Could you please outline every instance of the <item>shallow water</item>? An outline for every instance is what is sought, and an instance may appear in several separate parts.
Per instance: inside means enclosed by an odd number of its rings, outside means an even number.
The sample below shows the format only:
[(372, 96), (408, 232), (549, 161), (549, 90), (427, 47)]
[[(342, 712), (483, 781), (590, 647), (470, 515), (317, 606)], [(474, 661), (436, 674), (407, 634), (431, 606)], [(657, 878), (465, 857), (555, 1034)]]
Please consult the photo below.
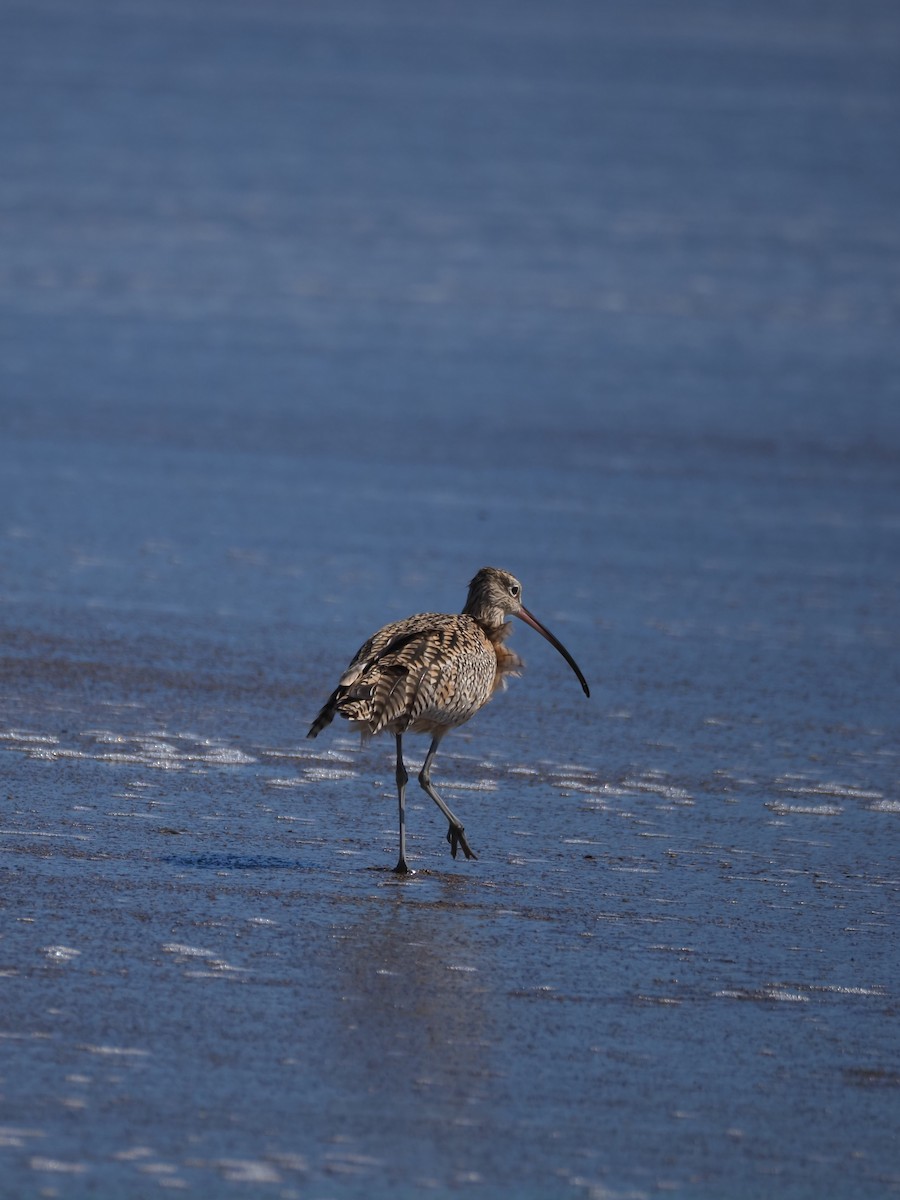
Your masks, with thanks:
[[(175, 3), (61, 6), (10, 6), (0, 79), (5, 169), (0, 180), (0, 639), (0, 795), (0, 1195), (13, 1197), (187, 1194), (305, 1197), (472, 1194), (547, 1197), (881, 1197), (899, 1191), (897, 619), (900, 443), (896, 159), (900, 30), (891, 5), (584, 5), (405, 6)], [(563, 661), (521, 625), (513, 635), (528, 671), (441, 747), (433, 779), (464, 823), (478, 861), (452, 861), (441, 816), (413, 783), (409, 798), (410, 879), (397, 880), (392, 744), (360, 744), (338, 726), (309, 743), (304, 731), (351, 654), (376, 626), (414, 611), (459, 609), (469, 577), (485, 562), (516, 571), (530, 607), (570, 648), (593, 687), (588, 702)]]

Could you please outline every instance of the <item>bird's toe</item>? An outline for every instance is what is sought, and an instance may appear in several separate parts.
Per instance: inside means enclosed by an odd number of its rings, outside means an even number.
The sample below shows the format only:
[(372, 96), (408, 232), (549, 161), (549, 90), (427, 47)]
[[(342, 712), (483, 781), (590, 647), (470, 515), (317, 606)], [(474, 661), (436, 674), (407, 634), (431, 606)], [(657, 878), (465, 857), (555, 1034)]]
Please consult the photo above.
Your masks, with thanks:
[(450, 824), (446, 838), (450, 844), (452, 857), (457, 858), (458, 849), (461, 847), (465, 855), (466, 859), (474, 859), (478, 857), (471, 849), (464, 835), (464, 827)]

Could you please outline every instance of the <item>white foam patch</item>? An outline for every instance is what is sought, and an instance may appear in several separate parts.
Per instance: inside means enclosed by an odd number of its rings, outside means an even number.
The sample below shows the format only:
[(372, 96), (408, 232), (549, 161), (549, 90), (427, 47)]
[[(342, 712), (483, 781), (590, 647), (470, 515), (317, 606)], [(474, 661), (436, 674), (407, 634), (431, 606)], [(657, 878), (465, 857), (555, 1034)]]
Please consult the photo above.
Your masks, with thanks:
[(178, 943), (167, 943), (162, 946), (163, 952), (180, 955), (186, 957), (214, 957), (214, 952), (210, 950), (191, 946), (186, 944)]
[(816, 783), (810, 783), (807, 776), (788, 774), (779, 778), (776, 782), (784, 790), (794, 795), (830, 796), (835, 798), (880, 800), (883, 796), (880, 792), (831, 781)]
[(300, 762), (309, 762), (311, 758), (318, 762), (331, 762), (350, 767), (356, 760), (355, 756), (350, 756), (341, 752), (328, 749), (318, 749), (314, 752), (305, 749), (301, 750), (286, 750), (270, 748), (263, 748), (258, 751), (262, 756)]
[(88, 835), (75, 834), (70, 832), (61, 833), (23, 829), (16, 829), (0, 828), (0, 835), (7, 836), (17, 836), (38, 837), (52, 839), (67, 839), (84, 841), (88, 840)]
[(24, 745), (34, 745), (38, 744), (53, 745), (58, 744), (58, 738), (54, 736), (25, 733), (25, 732), (14, 730), (8, 731), (0, 731), (0, 740), (4, 740), (22, 743)]
[(30, 1167), (36, 1171), (69, 1174), (81, 1174), (88, 1170), (87, 1164), (78, 1162), (68, 1162), (47, 1157), (35, 1156), (29, 1160)]
[(186, 761), (173, 754), (163, 755), (146, 750), (142, 751), (100, 754), (92, 756), (81, 754), (77, 757), (86, 758), (90, 757), (99, 762), (126, 765), (141, 765), (152, 769), (170, 771), (183, 769)]
[(714, 997), (751, 1001), (768, 1001), (798, 1003), (807, 1003), (810, 998), (799, 993), (772, 986), (768, 986), (758, 989), (727, 989), (715, 992)]
[(277, 1183), (281, 1182), (281, 1175), (272, 1165), (256, 1160), (223, 1159), (218, 1160), (217, 1164), (226, 1180), (237, 1182), (256, 1184)]
[(487, 791), (496, 791), (498, 786), (495, 781), (487, 780), (476, 782), (453, 782), (444, 780), (444, 787), (449, 791), (472, 791), (476, 792)]
[(60, 962), (64, 962), (71, 961), (76, 958), (81, 954), (80, 950), (74, 948), (61, 945), (54, 945), (41, 948), (41, 952), (50, 960)]
[(599, 794), (601, 790), (596, 784), (583, 781), (579, 779), (561, 778), (556, 781), (558, 787), (568, 791), (590, 794)]
[(217, 955), (214, 951), (181, 943), (167, 943), (162, 945), (162, 950), (166, 953), (172, 954), (179, 962), (189, 964), (196, 961), (208, 969), (202, 971), (192, 970), (185, 973), (192, 977), (210, 977), (232, 973), (244, 972), (246, 968), (236, 967)]
[(765, 807), (777, 815), (808, 815), (829, 817), (838, 815), (843, 811), (840, 806), (832, 804), (808, 805), (794, 805), (777, 802), (768, 802)]
[(102, 1044), (81, 1044), (80, 1049), (88, 1053), (107, 1057), (128, 1058), (148, 1057), (150, 1052), (143, 1049), (124, 1047), (119, 1047)]
[(884, 986), (865, 987), (834, 985), (811, 985), (810, 990), (818, 992), (826, 992), (840, 995), (859, 996), (883, 997), (888, 993)]
[(868, 806), (870, 811), (876, 812), (893, 813), (900, 813), (900, 801), (883, 799), (875, 802)]
[[(637, 792), (652, 793), (666, 799), (679, 800), (677, 799), (690, 800), (690, 794), (682, 788), (666, 785), (660, 779), (652, 778), (650, 779), (624, 780), (624, 786)], [(662, 775), (656, 772), (647, 772), (651, 776)]]
[(328, 780), (339, 780), (355, 778), (357, 773), (355, 771), (346, 769), (325, 767), (308, 767), (304, 769), (304, 778), (311, 782), (320, 782)]
[(130, 1149), (117, 1152), (111, 1156), (118, 1161), (134, 1161), (152, 1157), (154, 1152), (149, 1147), (143, 1146), (137, 1146)]
[(40, 1138), (46, 1136), (43, 1130), (25, 1128), (13, 1126), (0, 1126), (0, 1147), (22, 1148), (26, 1145), (29, 1138)]
[(200, 756), (201, 760), (216, 765), (225, 765), (232, 766), (253, 764), (258, 760), (238, 749), (219, 746), (212, 749), (204, 756)]
[(379, 1168), (383, 1166), (383, 1161), (374, 1157), (357, 1153), (343, 1152), (345, 1153), (329, 1153), (326, 1157), (326, 1170), (330, 1173), (353, 1175), (358, 1175), (366, 1173), (374, 1168)]
[[(87, 729), (73, 740), (83, 742), (89, 741), (90, 745), (62, 745), (57, 737), (14, 730), (0, 732), (0, 739), (37, 761), (79, 760), (146, 767), (156, 770), (180, 770), (197, 765), (209, 767), (240, 767), (256, 763), (258, 759), (245, 751), (210, 738), (203, 739), (194, 734), (175, 734), (162, 731), (153, 731), (147, 734), (124, 734), (104, 728)], [(148, 786), (139, 782), (133, 786)]]

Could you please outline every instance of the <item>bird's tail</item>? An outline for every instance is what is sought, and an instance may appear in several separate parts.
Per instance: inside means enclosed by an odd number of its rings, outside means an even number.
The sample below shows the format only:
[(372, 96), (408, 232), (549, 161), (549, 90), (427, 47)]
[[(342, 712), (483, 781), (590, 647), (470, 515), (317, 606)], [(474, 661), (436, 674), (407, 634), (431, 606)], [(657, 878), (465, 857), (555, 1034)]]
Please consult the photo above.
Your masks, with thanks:
[(338, 700), (341, 694), (345, 690), (338, 686), (322, 708), (312, 724), (307, 734), (307, 738), (314, 738), (331, 723), (337, 711)]

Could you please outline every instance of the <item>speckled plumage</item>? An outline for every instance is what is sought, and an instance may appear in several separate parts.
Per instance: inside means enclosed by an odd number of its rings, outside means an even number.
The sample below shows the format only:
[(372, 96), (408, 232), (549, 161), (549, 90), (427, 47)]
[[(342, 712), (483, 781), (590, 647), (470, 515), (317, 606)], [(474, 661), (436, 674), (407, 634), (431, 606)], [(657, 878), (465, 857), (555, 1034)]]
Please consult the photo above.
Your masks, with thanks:
[(521, 604), (521, 586), (514, 576), (495, 567), (482, 568), (471, 581), (465, 609), (459, 614), (422, 613), (384, 626), (361, 646), (307, 733), (315, 738), (338, 714), (347, 719), (369, 737), (385, 731), (395, 734), (397, 745), (397, 779), (400, 807), (400, 857), (396, 870), (405, 874), (405, 787), (407, 777), (402, 757), (402, 735), (407, 732), (431, 734), (432, 743), (419, 776), (420, 784), (451, 822), (448, 837), (454, 858), (460, 845), (467, 857), (475, 857), (464, 836), (463, 827), (430, 785), (430, 766), (440, 740), (448, 730), (466, 722), (486, 703), (509, 674), (516, 674), (524, 664), (504, 643), (511, 629), (505, 618), (514, 614), (531, 625), (564, 655), (589, 696), (588, 685), (568, 651)]
[(501, 643), (510, 628), (506, 624), (492, 631), (493, 638), (468, 614), (423, 613), (387, 625), (370, 638), (355, 655), (313, 728), (318, 732), (336, 713), (356, 723), (366, 734), (415, 732), (434, 734), (462, 724), (473, 716), (489, 699), (506, 674), (521, 667), (520, 660)]

